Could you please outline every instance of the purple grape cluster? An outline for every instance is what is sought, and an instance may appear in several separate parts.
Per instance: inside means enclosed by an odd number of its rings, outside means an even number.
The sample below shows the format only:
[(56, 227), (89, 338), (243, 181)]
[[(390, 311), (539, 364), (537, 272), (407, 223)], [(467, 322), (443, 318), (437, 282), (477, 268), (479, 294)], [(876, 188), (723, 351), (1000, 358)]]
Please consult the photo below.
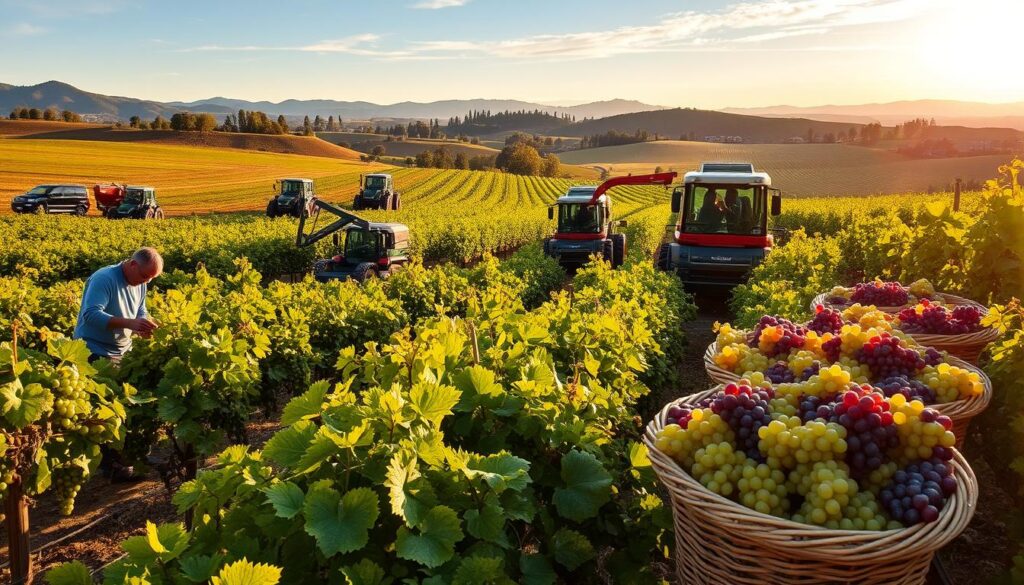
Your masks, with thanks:
[(872, 374), (873, 379), (883, 379), (895, 376), (911, 377), (918, 371), (924, 368), (926, 363), (923, 357), (915, 350), (901, 346), (898, 338), (891, 336), (887, 332), (868, 340), (857, 352), (855, 359), (860, 363), (868, 366)]
[(798, 405), (798, 413), (802, 421), (806, 423), (816, 419), (821, 419), (827, 421), (831, 419), (833, 412), (833, 407), (832, 400), (836, 397), (833, 395), (825, 398), (809, 395), (803, 395)]
[(925, 350), (924, 355), (924, 360), (926, 365), (931, 366), (936, 366), (943, 362), (943, 357), (942, 353), (937, 350), (930, 347)]
[(788, 354), (793, 348), (802, 348), (806, 341), (807, 328), (796, 324), (789, 320), (781, 317), (765, 315), (761, 318), (754, 329), (750, 343), (751, 347), (758, 347), (761, 334), (766, 328), (779, 326), (783, 329), (784, 334), (767, 353), (768, 357)]
[(835, 334), (839, 333), (845, 323), (842, 313), (834, 309), (826, 308), (821, 305), (816, 305), (816, 313), (813, 319), (808, 323), (807, 328), (820, 334), (828, 332)]
[(847, 446), (846, 461), (854, 478), (861, 478), (882, 466), (888, 460), (887, 451), (899, 445), (898, 431), (888, 404), (881, 394), (869, 387), (843, 392), (838, 404), (833, 407), (830, 422), (837, 422), (847, 429)]
[(693, 409), (690, 405), (685, 404), (681, 404), (670, 407), (665, 420), (665, 424), (676, 424), (686, 429), (687, 424), (691, 418)]
[(871, 305), (891, 307), (896, 307), (904, 305), (909, 301), (908, 291), (898, 282), (870, 282), (856, 284), (850, 298), (853, 303), (859, 303), (863, 305)]
[(918, 380), (907, 376), (893, 376), (872, 384), (879, 389), (885, 396), (890, 398), (896, 394), (902, 394), (906, 397), (908, 401), (916, 399), (927, 405), (932, 404), (936, 401), (936, 395), (934, 391)]
[(841, 337), (837, 336), (822, 343), (822, 350), (830, 362), (834, 363), (838, 362), (841, 356), (842, 342)]
[(974, 306), (958, 306), (951, 311), (940, 305), (930, 305), (925, 307), (920, 314), (913, 308), (904, 309), (899, 314), (900, 328), (909, 333), (918, 333), (948, 335), (966, 334), (980, 329), (981, 312)]
[(763, 457), (758, 448), (758, 429), (770, 423), (769, 401), (774, 397), (774, 390), (762, 388), (753, 389), (747, 386), (739, 386), (730, 383), (723, 391), (715, 395), (710, 405), (711, 410), (722, 418), (736, 434), (736, 446), (750, 457), (763, 462)]
[(780, 361), (766, 369), (765, 376), (774, 384), (785, 383), (791, 383), (795, 381), (795, 376), (785, 361)]
[(891, 481), (879, 494), (882, 504), (891, 517), (907, 526), (936, 521), (948, 498), (956, 491), (957, 483), (952, 474), (952, 466), (943, 458), (933, 457), (932, 459), (909, 465), (905, 468), (896, 472)]
[(811, 366), (805, 367), (800, 376), (800, 381), (804, 382), (808, 380), (813, 376), (819, 374), (821, 369), (821, 363), (817, 361), (814, 361)]

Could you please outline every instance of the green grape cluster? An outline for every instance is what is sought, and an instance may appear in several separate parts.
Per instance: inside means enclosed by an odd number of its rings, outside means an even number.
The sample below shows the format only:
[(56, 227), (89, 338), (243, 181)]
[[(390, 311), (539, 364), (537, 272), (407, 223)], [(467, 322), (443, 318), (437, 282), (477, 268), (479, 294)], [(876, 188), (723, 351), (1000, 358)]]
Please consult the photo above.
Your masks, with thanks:
[(52, 484), (60, 509), (62, 515), (69, 516), (72, 512), (74, 507), (75, 499), (83, 484), (85, 479), (85, 471), (80, 467), (76, 465), (71, 465), (54, 469), (52, 473)]
[(695, 462), (691, 470), (693, 474), (706, 488), (727, 497), (736, 492), (736, 486), (746, 462), (746, 455), (741, 451), (735, 451), (730, 441), (710, 444), (696, 451), (694, 458)]
[(786, 475), (782, 470), (765, 463), (757, 464), (752, 459), (747, 459), (740, 472), (740, 478), (737, 482), (740, 502), (746, 506), (759, 512), (782, 517), (788, 510), (790, 506), (786, 484)]
[[(841, 520), (845, 517), (844, 511), (858, 491), (858, 483), (849, 477), (849, 472), (845, 465), (834, 461), (816, 462), (807, 474), (797, 476), (795, 483), (799, 494), (806, 496), (804, 502), (792, 520), (837, 529)], [(791, 481), (793, 474), (801, 473), (799, 469), (791, 473)]]

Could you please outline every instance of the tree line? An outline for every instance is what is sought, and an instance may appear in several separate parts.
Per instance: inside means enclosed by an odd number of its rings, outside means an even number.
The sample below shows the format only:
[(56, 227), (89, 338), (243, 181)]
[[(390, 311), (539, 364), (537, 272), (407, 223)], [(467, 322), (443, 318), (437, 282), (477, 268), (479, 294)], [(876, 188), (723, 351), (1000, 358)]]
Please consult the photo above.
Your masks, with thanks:
[(492, 114), (490, 110), (474, 110), (467, 113), (465, 117), (456, 116), (449, 119), (446, 127), (447, 133), (478, 134), (485, 134), (512, 129), (528, 127), (543, 128), (555, 128), (575, 123), (575, 117), (566, 113), (560, 114), (554, 114), (537, 109), (532, 111), (525, 110), (515, 111), (508, 110)]
[(82, 116), (72, 110), (59, 110), (53, 106), (45, 109), (22, 107), (16, 107), (10, 112), (9, 119), (13, 120), (18, 119), (22, 119), (71, 122), (79, 123), (83, 122)]
[(582, 136), (579, 147), (581, 149), (623, 145), (649, 141), (650, 136), (647, 130), (638, 129), (632, 134), (614, 130), (610, 130), (602, 134), (597, 134), (590, 136)]

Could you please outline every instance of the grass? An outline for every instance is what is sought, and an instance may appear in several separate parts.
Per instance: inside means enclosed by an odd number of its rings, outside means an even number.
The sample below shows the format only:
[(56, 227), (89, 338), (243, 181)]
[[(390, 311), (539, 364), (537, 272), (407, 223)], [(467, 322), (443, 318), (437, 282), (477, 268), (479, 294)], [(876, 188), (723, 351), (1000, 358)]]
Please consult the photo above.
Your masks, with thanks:
[(941, 159), (909, 159), (897, 153), (884, 150), (838, 144), (790, 145), (772, 144), (726, 144), (674, 141), (660, 141), (560, 153), (560, 158), (566, 163), (610, 169), (612, 175), (651, 173), (656, 166), (683, 172), (696, 169), (701, 161), (749, 161), (772, 176), (773, 184), (789, 195), (802, 196), (866, 195), (882, 193), (921, 192), (931, 189), (944, 189), (958, 177), (966, 180), (984, 180), (991, 177), (995, 169), (1006, 161), (1006, 155), (999, 155)]

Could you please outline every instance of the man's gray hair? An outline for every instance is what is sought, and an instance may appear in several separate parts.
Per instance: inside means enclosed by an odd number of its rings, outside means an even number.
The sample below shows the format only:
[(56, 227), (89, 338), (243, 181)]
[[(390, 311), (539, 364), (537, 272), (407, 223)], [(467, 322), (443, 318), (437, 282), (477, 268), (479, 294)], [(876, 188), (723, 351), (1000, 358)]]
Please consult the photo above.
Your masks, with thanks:
[(158, 266), (162, 271), (163, 265), (163, 261), (162, 257), (156, 249), (151, 247), (144, 247), (137, 250), (132, 256), (132, 260), (136, 261), (139, 265), (146, 266)]

